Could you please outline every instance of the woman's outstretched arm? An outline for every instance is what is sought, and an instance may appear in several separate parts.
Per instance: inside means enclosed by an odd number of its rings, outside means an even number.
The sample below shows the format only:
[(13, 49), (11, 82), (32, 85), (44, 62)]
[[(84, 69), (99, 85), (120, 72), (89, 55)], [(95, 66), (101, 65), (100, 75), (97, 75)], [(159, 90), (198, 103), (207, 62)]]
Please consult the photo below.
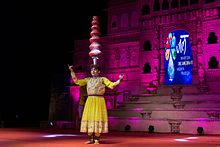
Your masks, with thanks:
[(70, 71), (71, 75), (72, 78), (74, 83), (78, 80), (74, 71), (73, 70), (73, 66), (68, 64), (68, 67)]

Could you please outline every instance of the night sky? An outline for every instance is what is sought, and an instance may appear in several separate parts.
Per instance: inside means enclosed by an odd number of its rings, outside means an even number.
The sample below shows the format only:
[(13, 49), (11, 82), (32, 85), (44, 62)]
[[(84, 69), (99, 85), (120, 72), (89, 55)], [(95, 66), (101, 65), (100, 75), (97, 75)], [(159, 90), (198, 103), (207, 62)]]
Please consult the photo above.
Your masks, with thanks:
[(100, 23), (101, 31), (103, 35), (106, 33), (106, 4), (106, 0), (94, 0), (92, 1), (82, 0), (78, 2), (74, 1), (34, 1), (24, 0), (9, 4), (9, 9), (6, 10), (5, 20), (6, 24), (4, 33), (5, 37), (5, 42), (7, 49), (4, 50), (4, 54), (6, 58), (3, 62), (4, 74), (1, 84), (4, 88), (4, 97), (1, 96), (1, 111), (0, 118), (4, 120), (13, 120), (17, 119), (26, 120), (38, 120), (47, 119), (50, 94), (50, 89), (51, 75), (59, 73), (68, 73), (67, 64), (72, 64), (72, 58), (67, 53), (73, 49), (73, 43), (74, 39), (89, 39), (89, 34), (91, 30), (91, 24), (92, 16), (96, 15), (100, 16)]

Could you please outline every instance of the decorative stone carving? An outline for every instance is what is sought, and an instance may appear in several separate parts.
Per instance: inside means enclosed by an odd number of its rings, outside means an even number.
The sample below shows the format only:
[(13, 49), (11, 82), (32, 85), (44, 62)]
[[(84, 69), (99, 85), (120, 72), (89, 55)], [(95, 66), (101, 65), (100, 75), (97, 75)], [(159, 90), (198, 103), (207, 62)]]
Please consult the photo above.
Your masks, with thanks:
[(186, 104), (184, 104), (180, 102), (175, 102), (173, 105), (174, 108), (179, 109), (183, 109), (185, 105)]
[(125, 102), (129, 100), (132, 101), (129, 99), (133, 99), (132, 95), (130, 90), (124, 90), (123, 93), (123, 101)]
[(203, 60), (203, 50), (202, 37), (201, 33), (202, 25), (200, 19), (197, 23), (197, 51), (198, 67), (198, 73), (199, 85), (198, 89), (199, 87), (200, 92), (208, 92), (208, 88), (205, 78), (205, 74), (203, 62), (204, 58)]
[(171, 95), (171, 99), (174, 101), (178, 101), (177, 102), (181, 101), (182, 97), (182, 92), (181, 91), (182, 87), (178, 86), (173, 86), (172, 89), (173, 91)]
[(137, 96), (132, 96), (128, 98), (130, 102), (131, 101), (136, 101), (140, 98)]
[(160, 61), (160, 57), (159, 46), (159, 37), (160, 39), (159, 32), (159, 26), (155, 25), (154, 29), (155, 35), (154, 34), (153, 49), (153, 56), (154, 64), (153, 71), (152, 69), (154, 76), (155, 74), (154, 79), (155, 80), (159, 82), (159, 68), (160, 64), (159, 66)]
[(144, 111), (140, 112), (142, 118), (144, 119), (151, 118), (152, 111)]
[(146, 89), (148, 90), (146, 91), (150, 94), (157, 94), (158, 86), (158, 81), (156, 80), (152, 80), (154, 81), (149, 82), (149, 84)]
[(211, 118), (220, 118), (220, 112), (218, 111), (211, 111), (207, 112), (207, 113), (210, 119)]
[(199, 84), (199, 88), (200, 92), (208, 92), (208, 88), (205, 78), (205, 74), (204, 67), (203, 69), (201, 64), (199, 64), (198, 72)]
[(204, 70), (202, 67), (202, 64), (199, 64), (198, 72), (199, 82), (200, 84), (204, 83), (204, 80), (205, 76), (204, 73), (205, 75)]
[(171, 133), (180, 133), (180, 129), (181, 121), (175, 120), (169, 120), (169, 122), (171, 129)]

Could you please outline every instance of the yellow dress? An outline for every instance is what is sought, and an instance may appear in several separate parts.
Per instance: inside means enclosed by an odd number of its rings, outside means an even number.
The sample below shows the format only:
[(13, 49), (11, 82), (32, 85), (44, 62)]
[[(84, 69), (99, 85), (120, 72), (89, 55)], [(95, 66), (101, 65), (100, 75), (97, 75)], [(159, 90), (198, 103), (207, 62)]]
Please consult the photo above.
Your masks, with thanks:
[(82, 117), (81, 123), (80, 132), (97, 133), (108, 133), (108, 117), (106, 105), (105, 100), (103, 96), (105, 92), (105, 87), (112, 89), (115, 87), (116, 83), (117, 82), (112, 82), (108, 79), (105, 77), (92, 77), (90, 78), (86, 78), (79, 80), (78, 79), (75, 83), (78, 85), (82, 86), (87, 85), (87, 91), (88, 97), (86, 101)]
[(84, 86), (80, 86), (80, 91), (79, 104), (80, 106), (84, 106), (87, 98), (87, 92), (86, 85)]

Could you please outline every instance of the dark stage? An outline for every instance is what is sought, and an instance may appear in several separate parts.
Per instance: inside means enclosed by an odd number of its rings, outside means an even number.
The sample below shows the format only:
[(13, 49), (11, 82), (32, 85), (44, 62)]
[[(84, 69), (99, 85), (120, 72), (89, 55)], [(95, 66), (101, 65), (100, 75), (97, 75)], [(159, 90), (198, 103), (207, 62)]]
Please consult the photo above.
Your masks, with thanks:
[[(156, 133), (150, 134), (146, 132), (119, 132), (111, 131), (107, 134), (102, 134), (101, 142), (98, 146), (112, 146), (116, 147), (123, 146), (129, 147), (128, 146), (136, 147), (138, 146), (159, 147), (216, 147), (220, 147), (220, 135), (203, 135), (181, 134), (160, 134)], [(83, 143), (87, 140), (86, 135), (73, 130), (67, 129), (53, 129), (43, 128), (39, 129), (21, 128), (0, 128), (0, 146), (3, 147), (71, 147), (78, 146), (76, 147), (89, 146), (96, 146), (98, 145), (90, 144), (88, 145)]]

